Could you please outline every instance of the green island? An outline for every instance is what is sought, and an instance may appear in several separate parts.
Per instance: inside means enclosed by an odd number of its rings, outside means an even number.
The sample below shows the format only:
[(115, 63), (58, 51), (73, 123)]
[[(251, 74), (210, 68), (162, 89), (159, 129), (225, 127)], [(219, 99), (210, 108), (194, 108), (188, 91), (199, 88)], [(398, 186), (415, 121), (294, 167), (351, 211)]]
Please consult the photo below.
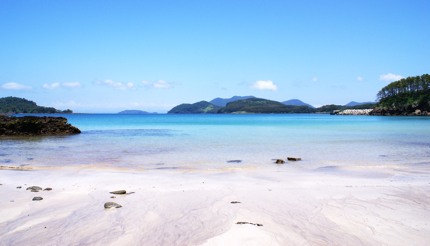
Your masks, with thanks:
[(5, 98), (0, 98), (0, 113), (3, 114), (17, 114), (21, 113), (40, 114), (63, 113), (67, 114), (72, 113), (73, 113), (71, 109), (63, 110), (59, 110), (52, 107), (47, 107), (39, 106), (34, 102), (23, 98), (13, 97), (3, 97)]

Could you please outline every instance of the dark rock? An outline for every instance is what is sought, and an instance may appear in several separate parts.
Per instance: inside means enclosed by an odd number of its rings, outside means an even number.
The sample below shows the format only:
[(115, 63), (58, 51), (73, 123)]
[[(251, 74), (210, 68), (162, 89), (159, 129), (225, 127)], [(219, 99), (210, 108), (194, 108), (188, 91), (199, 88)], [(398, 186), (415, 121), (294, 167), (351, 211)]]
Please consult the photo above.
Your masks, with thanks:
[(236, 201), (232, 201), (231, 204), (237, 204), (242, 202)]
[(248, 224), (258, 226), (263, 226), (263, 224), (258, 223), (244, 222), (238, 222), (235, 224), (239, 224), (243, 225), (244, 224)]
[(31, 186), (29, 187), (25, 190), (30, 190), (32, 192), (38, 192), (42, 190), (42, 188), (38, 186)]
[(115, 208), (121, 208), (122, 206), (114, 202), (106, 202), (104, 205), (105, 210), (106, 209)]
[(15, 188), (20, 189), (22, 188), (22, 186), (18, 186)]
[(49, 187), (48, 187), (43, 190), (45, 191), (51, 191), (53, 189)]
[(283, 164), (286, 162), (284, 160), (280, 159), (275, 159), (275, 163), (278, 164)]
[(35, 201), (39, 201), (44, 199), (41, 197), (33, 197), (34, 198), (31, 200)]
[(287, 160), (290, 161), (299, 161), (302, 159), (298, 157), (287, 157)]
[(227, 163), (240, 163), (243, 161), (241, 160), (228, 160)]
[(4, 116), (0, 115), (0, 136), (24, 136), (47, 135), (66, 135), (82, 133), (79, 129), (67, 123), (67, 119), (63, 117), (37, 117), (33, 116), (15, 117)]
[(119, 190), (110, 192), (108, 193), (119, 195), (123, 194), (127, 194), (126, 190)]

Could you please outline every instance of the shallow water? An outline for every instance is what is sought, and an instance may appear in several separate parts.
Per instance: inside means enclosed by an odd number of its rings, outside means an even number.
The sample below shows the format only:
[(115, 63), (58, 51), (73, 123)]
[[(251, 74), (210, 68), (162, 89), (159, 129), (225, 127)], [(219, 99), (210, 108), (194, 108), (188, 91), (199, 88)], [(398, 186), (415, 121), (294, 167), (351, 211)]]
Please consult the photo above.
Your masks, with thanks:
[[(430, 117), (337, 116), (313, 114), (263, 115), (128, 115), (106, 114), (72, 114), (63, 116), (68, 118), (69, 122), (82, 130), (81, 134), (72, 136), (17, 138), (0, 138), (0, 165), (18, 166), (23, 165), (46, 166), (58, 166), (81, 165), (124, 167), (150, 169), (203, 168), (226, 166), (249, 166), (271, 165), (274, 158), (285, 158), (290, 155), (300, 157), (304, 160), (298, 163), (297, 167), (313, 169), (328, 166), (361, 165), (430, 165)], [(241, 160), (241, 163), (228, 163), (229, 160)]]

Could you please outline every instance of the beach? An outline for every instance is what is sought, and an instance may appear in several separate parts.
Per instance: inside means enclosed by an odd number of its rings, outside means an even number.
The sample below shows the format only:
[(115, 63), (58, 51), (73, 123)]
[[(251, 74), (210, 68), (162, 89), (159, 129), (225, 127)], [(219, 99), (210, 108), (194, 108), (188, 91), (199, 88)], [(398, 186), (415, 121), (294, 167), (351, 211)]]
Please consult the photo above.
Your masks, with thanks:
[[(222, 167), (209, 169), (185, 168), (163, 168), (152, 170), (100, 167), (25, 167), (26, 170), (12, 170), (4, 166), (0, 173), (0, 203), (2, 208), (0, 212), (0, 245), (208, 245), (427, 245), (430, 239), (430, 169), (425, 166), (358, 166), (328, 167), (306, 170), (299, 168), (301, 162), (289, 162), (282, 165), (270, 163), (259, 166), (226, 165)], [(104, 209), (104, 202), (115, 202), (123, 207)], [(25, 189), (31, 186), (53, 189), (34, 192)], [(116, 195), (109, 193), (116, 190), (126, 190), (128, 194)], [(41, 201), (32, 201), (35, 196), (43, 197)]]

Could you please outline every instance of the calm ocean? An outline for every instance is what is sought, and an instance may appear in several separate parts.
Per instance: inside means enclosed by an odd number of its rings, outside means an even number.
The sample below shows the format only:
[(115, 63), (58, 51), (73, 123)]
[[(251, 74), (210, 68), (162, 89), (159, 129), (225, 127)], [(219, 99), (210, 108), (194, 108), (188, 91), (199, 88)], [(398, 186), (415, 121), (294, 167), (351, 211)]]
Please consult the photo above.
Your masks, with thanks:
[[(338, 116), (311, 114), (263, 115), (131, 115), (107, 114), (72, 114), (62, 116), (68, 118), (69, 122), (82, 130), (82, 134), (71, 136), (56, 137), (0, 138), (0, 165), (66, 166), (71, 165), (87, 165), (155, 169), (186, 168), (203, 168), (233, 166), (241, 165), (245, 166), (272, 165), (274, 158), (285, 158), (289, 156), (301, 157), (303, 161), (296, 163), (302, 168), (315, 168), (329, 166), (356, 165), (430, 165), (430, 117), (387, 117), (365, 116)], [(228, 163), (229, 160), (240, 160), (240, 163)]]

